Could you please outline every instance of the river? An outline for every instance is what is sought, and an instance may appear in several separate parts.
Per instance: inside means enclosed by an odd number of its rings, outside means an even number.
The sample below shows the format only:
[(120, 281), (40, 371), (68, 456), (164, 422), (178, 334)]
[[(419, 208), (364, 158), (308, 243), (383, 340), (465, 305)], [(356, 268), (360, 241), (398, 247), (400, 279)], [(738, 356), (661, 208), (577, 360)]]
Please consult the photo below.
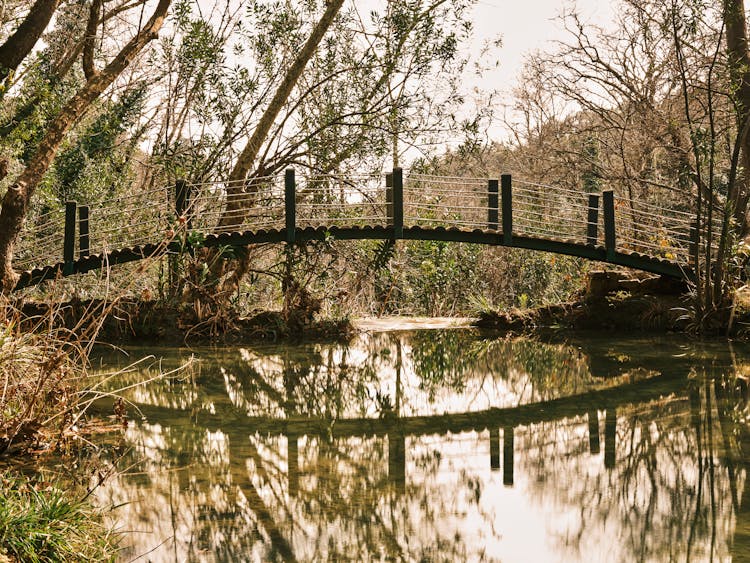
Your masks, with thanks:
[(726, 342), (700, 343), (677, 337), (644, 338), (609, 335), (575, 335), (544, 342), (526, 338), (504, 338), (460, 326), (428, 329), (376, 323), (351, 343), (267, 344), (237, 348), (159, 349), (130, 348), (123, 353), (104, 353), (98, 363), (104, 372), (125, 368), (133, 360), (152, 355), (113, 378), (110, 383), (128, 403), (128, 419), (123, 432), (109, 437), (112, 462), (121, 472), (95, 491), (100, 505), (116, 507), (110, 516), (123, 533), (122, 561), (168, 561), (723, 561), (750, 553), (750, 427), (746, 419), (750, 347)]

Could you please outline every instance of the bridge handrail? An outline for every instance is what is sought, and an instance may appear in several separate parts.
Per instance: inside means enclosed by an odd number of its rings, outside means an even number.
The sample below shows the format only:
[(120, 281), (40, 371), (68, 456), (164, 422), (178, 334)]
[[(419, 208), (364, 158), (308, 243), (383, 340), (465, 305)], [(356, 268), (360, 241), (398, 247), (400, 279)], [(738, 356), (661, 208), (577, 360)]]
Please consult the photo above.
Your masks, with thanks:
[[(286, 242), (295, 243), (297, 230), (312, 227), (374, 227), (388, 229), (390, 238), (401, 239), (409, 229), (462, 229), (477, 236), (477, 241), (514, 246), (531, 239), (540, 241), (534, 248), (559, 251), (559, 243), (585, 248), (603, 248), (605, 255), (581, 251), (580, 255), (637, 265), (664, 260), (685, 269), (696, 241), (693, 216), (673, 200), (668, 208), (646, 201), (630, 201), (607, 190), (596, 193), (512, 178), (509, 174), (494, 178), (440, 176), (397, 169), (385, 176), (373, 174), (344, 175), (314, 174), (298, 179), (293, 171), (242, 180), (250, 189), (229, 196), (226, 188), (239, 182), (209, 181), (190, 183), (179, 181), (170, 191), (163, 186), (102, 201), (92, 207), (68, 201), (65, 212), (53, 209), (36, 216), (25, 232), (14, 264), (18, 268), (50, 267), (63, 261), (66, 274), (74, 272), (75, 246), (78, 241), (78, 259), (139, 245), (154, 244), (196, 229), (205, 236), (226, 233), (251, 233), (261, 231), (286, 231)], [(237, 213), (234, 223), (226, 208), (228, 201), (245, 208)], [(722, 219), (716, 213), (710, 227), (716, 231)], [(412, 236), (430, 236), (423, 230)], [(497, 239), (485, 237), (494, 233)]]

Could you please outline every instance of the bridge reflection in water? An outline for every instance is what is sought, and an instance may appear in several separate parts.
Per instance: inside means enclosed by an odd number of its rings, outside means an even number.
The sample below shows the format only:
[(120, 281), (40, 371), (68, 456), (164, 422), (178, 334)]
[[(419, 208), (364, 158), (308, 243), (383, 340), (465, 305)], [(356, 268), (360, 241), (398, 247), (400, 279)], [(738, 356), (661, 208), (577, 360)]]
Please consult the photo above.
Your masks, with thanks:
[[(595, 346), (590, 349), (525, 341), (485, 341), (466, 331), (371, 334), (353, 347), (308, 345), (298, 348), (266, 348), (223, 354), (207, 351), (187, 381), (163, 381), (131, 393), (145, 418), (130, 425), (125, 439), (138, 468), (100, 492), (109, 502), (129, 502), (118, 514), (124, 528), (151, 531), (136, 537), (126, 556), (137, 555), (165, 542), (149, 556), (152, 560), (195, 559), (218, 560), (477, 560), (606, 560), (721, 559), (750, 550), (750, 487), (745, 486), (750, 438), (741, 417), (748, 396), (732, 377), (742, 370), (741, 351), (735, 350), (735, 364), (720, 361), (706, 370), (705, 350), (679, 348), (677, 343)], [(676, 356), (657, 362), (646, 354), (668, 355)], [(606, 373), (606, 379), (591, 373), (591, 365)]]

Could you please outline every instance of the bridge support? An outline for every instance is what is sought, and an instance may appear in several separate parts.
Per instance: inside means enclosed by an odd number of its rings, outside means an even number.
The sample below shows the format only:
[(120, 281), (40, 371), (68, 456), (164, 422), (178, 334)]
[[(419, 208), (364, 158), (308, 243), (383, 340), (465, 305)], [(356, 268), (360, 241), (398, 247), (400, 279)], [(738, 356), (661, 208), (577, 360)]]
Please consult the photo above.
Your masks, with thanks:
[(503, 243), (511, 246), (513, 238), (512, 202), (512, 177), (508, 174), (501, 175), (502, 220), (502, 225)]
[(606, 256), (608, 261), (614, 261), (616, 247), (615, 226), (614, 194), (611, 189), (606, 191), (602, 192), (604, 217), (604, 232)]
[(403, 173), (401, 168), (395, 168), (392, 173), (386, 175), (386, 199), (387, 221), (388, 226), (393, 228), (393, 235), (394, 239), (403, 239), (403, 220), (404, 216), (403, 201)]
[(183, 179), (178, 179), (175, 183), (175, 210), (178, 218), (185, 217), (185, 225), (187, 229), (192, 229), (192, 219), (190, 211), (191, 195), (191, 186)]
[(290, 244), (294, 243), (296, 239), (296, 182), (294, 169), (289, 168), (285, 172), (285, 218), (286, 242)]
[(77, 203), (73, 201), (68, 201), (65, 205), (64, 239), (63, 248), (63, 273), (65, 276), (74, 274), (75, 247), (76, 225)]

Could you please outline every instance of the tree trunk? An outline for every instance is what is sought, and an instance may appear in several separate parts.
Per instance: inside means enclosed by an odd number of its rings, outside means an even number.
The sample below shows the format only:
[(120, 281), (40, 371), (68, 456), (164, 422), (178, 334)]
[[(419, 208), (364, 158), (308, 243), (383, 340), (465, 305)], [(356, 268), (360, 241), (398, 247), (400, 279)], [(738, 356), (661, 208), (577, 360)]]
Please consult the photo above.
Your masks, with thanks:
[(228, 178), (227, 197), (227, 207), (219, 223), (219, 228), (240, 224), (245, 219), (247, 210), (241, 199), (244, 187), (242, 182), (252, 168), (255, 160), (265, 139), (309, 61), (313, 56), (320, 42), (330, 27), (344, 0), (330, 0), (323, 15), (313, 29), (311, 34), (291, 65), (238, 159)]
[(68, 102), (49, 126), (46, 133), (28, 164), (4, 196), (0, 210), (0, 278), (2, 293), (13, 291), (18, 277), (12, 267), (13, 252), (24, 222), (32, 196), (51, 164), (68, 131), (98, 97), (109, 87), (150, 41), (156, 37), (164, 22), (171, 0), (160, 0), (152, 16), (139, 33), (130, 40), (110, 63), (100, 72), (95, 72), (81, 89)]
[(723, 0), (723, 17), (726, 30), (726, 38), (728, 62), (733, 86), (736, 90), (735, 99), (738, 129), (741, 133), (738, 140), (741, 150), (741, 159), (743, 172), (739, 175), (733, 186), (729, 186), (729, 202), (735, 206), (734, 213), (743, 235), (747, 230), (747, 221), (746, 214), (750, 190), (748, 186), (750, 179), (750, 136), (745, 124), (750, 118), (750, 55), (748, 51), (748, 40), (744, 4), (744, 0)]
[(0, 83), (4, 82), (11, 72), (15, 71), (32, 50), (46, 28), (59, 4), (59, 0), (37, 0), (19, 27), (0, 47)]

